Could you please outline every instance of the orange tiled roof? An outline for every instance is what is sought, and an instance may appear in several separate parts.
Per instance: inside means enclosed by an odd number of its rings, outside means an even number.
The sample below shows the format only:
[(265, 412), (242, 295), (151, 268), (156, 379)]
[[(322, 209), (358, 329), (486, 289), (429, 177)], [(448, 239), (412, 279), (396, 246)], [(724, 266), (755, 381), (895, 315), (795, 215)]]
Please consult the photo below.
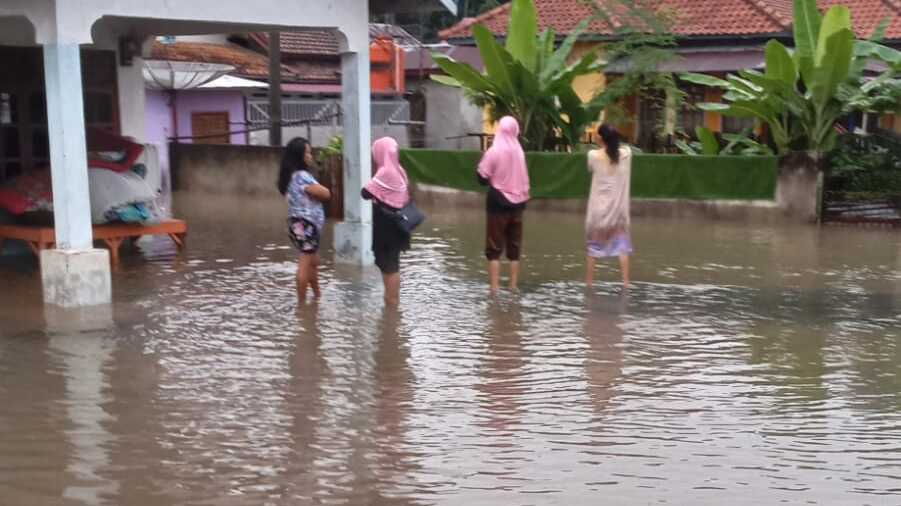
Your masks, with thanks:
[[(180, 42), (172, 44), (154, 42), (151, 58), (162, 60), (226, 64), (234, 66), (237, 70), (232, 74), (255, 79), (268, 80), (268, 70), (269, 60), (267, 56), (233, 44), (226, 45), (210, 43)], [(282, 74), (284, 82), (340, 82), (340, 61), (296, 61), (289, 64), (282, 64)]]
[(161, 60), (227, 64), (236, 67), (234, 74), (251, 78), (268, 78), (268, 57), (232, 44), (227, 45), (208, 43), (186, 42), (179, 42), (171, 44), (164, 44), (155, 40), (151, 52), (151, 58)]
[[(649, 4), (669, 13), (674, 17), (675, 23), (673, 30), (676, 35), (685, 37), (712, 36), (738, 36), (769, 35), (789, 31), (792, 21), (792, 0), (649, 0)], [(850, 6), (860, 36), (869, 36), (882, 19), (892, 16), (894, 20), (887, 34), (888, 38), (901, 39), (901, 0), (819, 0), (822, 9), (838, 3)], [(594, 11), (581, 0), (535, 0), (540, 31), (552, 26), (558, 34), (568, 34), (584, 19), (593, 15)], [(472, 36), (472, 26), (480, 23), (498, 35), (505, 35), (509, 21), (511, 4), (507, 3), (476, 18), (469, 18), (439, 33), (443, 39), (468, 38)], [(615, 28), (602, 21), (594, 21), (589, 27), (588, 32), (595, 35), (612, 35)], [(614, 13), (611, 17), (614, 25), (625, 24)], [(603, 0), (595, 0), (597, 5), (604, 6)]]
[(822, 10), (835, 5), (844, 5), (850, 8), (855, 29), (860, 37), (870, 37), (882, 21), (887, 18), (892, 18), (886, 33), (886, 39), (901, 39), (901, 0), (817, 0)]
[[(339, 55), (339, 43), (335, 32), (320, 30), (311, 30), (309, 31), (287, 32), (280, 32), (280, 42), (281, 50), (284, 55), (333, 56)], [(262, 32), (250, 34), (264, 50), (268, 50), (269, 38), (267, 33)]]
[(340, 83), (340, 62), (336, 61), (295, 61), (284, 65), (301, 81), (306, 82), (331, 82)]
[[(324, 30), (309, 30), (293, 32), (280, 32), (280, 44), (283, 55), (292, 56), (312, 56), (335, 57), (339, 55), (340, 48), (338, 36), (335, 32)], [(400, 46), (414, 47), (420, 45), (419, 41), (404, 29), (394, 25), (369, 23), (369, 35), (371, 40), (382, 38), (391, 38)], [(268, 52), (268, 33), (264, 32), (250, 33), (250, 38), (263, 50)]]

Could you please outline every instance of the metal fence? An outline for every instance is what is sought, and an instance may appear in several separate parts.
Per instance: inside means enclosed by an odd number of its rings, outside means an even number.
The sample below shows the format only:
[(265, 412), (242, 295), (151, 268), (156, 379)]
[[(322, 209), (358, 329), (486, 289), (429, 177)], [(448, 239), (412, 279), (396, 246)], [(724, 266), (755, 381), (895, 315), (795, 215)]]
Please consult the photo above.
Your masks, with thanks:
[[(282, 109), (282, 121), (286, 124), (309, 124), (313, 126), (341, 126), (343, 113), (341, 103), (334, 100), (295, 99), (283, 100)], [(377, 100), (371, 102), (371, 122), (373, 126), (380, 126), (389, 125), (393, 122), (410, 120), (410, 104), (405, 100)], [(248, 103), (248, 121), (254, 125), (264, 125), (269, 123), (269, 103), (265, 100), (253, 100)]]
[(866, 136), (847, 134), (841, 138), (838, 147), (831, 156), (823, 194), (823, 217), (825, 221), (864, 223), (878, 223), (901, 226), (901, 136), (892, 131), (878, 130)]

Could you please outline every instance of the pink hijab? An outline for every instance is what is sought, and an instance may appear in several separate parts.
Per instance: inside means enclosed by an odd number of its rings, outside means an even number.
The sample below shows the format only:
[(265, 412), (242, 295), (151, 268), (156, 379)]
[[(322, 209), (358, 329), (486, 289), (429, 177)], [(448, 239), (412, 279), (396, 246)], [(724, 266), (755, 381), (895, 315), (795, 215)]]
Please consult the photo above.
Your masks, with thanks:
[(375, 175), (364, 188), (382, 203), (394, 208), (403, 208), (410, 200), (407, 175), (399, 161), (399, 146), (395, 139), (388, 137), (383, 137), (374, 142), (372, 150), (374, 160), (378, 169)]
[(519, 130), (519, 125), (515, 118), (506, 115), (500, 121), (492, 146), (484, 155), (479, 165), (478, 172), (483, 178), (488, 179), (492, 187), (500, 191), (511, 204), (519, 204), (529, 200), (529, 194), (530, 184), (524, 152), (518, 140)]

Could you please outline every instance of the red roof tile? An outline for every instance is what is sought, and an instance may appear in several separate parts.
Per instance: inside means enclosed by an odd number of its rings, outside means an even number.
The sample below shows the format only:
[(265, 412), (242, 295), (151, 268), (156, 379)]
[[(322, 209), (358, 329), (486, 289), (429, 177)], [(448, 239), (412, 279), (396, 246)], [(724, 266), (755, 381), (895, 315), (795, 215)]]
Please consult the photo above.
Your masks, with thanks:
[(225, 45), (209, 43), (179, 42), (167, 45), (157, 41), (153, 44), (151, 55), (152, 59), (175, 61), (229, 64), (236, 68), (234, 74), (247, 77), (258, 78), (268, 78), (268, 57), (232, 44)]
[[(552, 27), (559, 34), (565, 34), (571, 31), (584, 19), (592, 15), (592, 9), (578, 0), (535, 0), (538, 17), (539, 31)], [(497, 35), (505, 35), (508, 27), (511, 7), (511, 3), (507, 3), (474, 18), (466, 18), (459, 23), (439, 33), (441, 39), (467, 38), (472, 36), (471, 26), (481, 24)], [(604, 22), (599, 20), (591, 23), (588, 29), (589, 33), (602, 34), (612, 33), (612, 29)]]
[(823, 10), (834, 5), (844, 5), (850, 8), (855, 29), (860, 37), (869, 38), (882, 21), (887, 18), (892, 19), (886, 32), (886, 39), (901, 39), (901, 0), (819, 0), (818, 3)]
[[(227, 45), (207, 43), (181, 42), (170, 44), (154, 42), (151, 58), (162, 60), (226, 64), (234, 66), (236, 70), (233, 74), (245, 77), (268, 80), (268, 56), (231, 44)], [(340, 63), (329, 61), (296, 61), (289, 64), (282, 64), (282, 77), (285, 82), (340, 82)]]
[(294, 61), (284, 65), (291, 70), (298, 80), (304, 82), (327, 82), (331, 83), (336, 82), (340, 83), (340, 62), (336, 61)]
[[(792, 0), (651, 0), (651, 4), (673, 15), (675, 23), (673, 29), (675, 34), (683, 37), (720, 35), (730, 36), (768, 35), (788, 31), (792, 22)], [(820, 0), (819, 5), (823, 8), (839, 3), (850, 6), (860, 36), (869, 36), (881, 20), (889, 16), (895, 17), (888, 32), (888, 38), (901, 38), (901, 0)], [(569, 34), (582, 20), (592, 16), (593, 10), (581, 0), (535, 0), (540, 31), (552, 26), (558, 34)], [(468, 38), (472, 36), (472, 25), (482, 24), (499, 36), (505, 35), (509, 21), (511, 4), (507, 3), (476, 18), (468, 18), (440, 33), (442, 39)], [(589, 26), (588, 33), (596, 35), (612, 35), (614, 31), (607, 23), (596, 21)], [(616, 16), (612, 16), (615, 25), (623, 22)], [(603, 0), (597, 0), (597, 5), (603, 5)]]
[[(280, 32), (280, 38), (282, 55), (295, 56), (338, 56), (340, 50), (339, 39), (333, 31), (321, 30), (309, 30), (293, 32)], [(418, 40), (401, 27), (388, 24), (377, 24), (371, 23), (368, 28), (371, 41), (380, 38), (391, 38), (399, 45), (403, 47), (414, 47), (420, 44)], [(250, 34), (250, 36), (264, 51), (268, 51), (268, 33), (263, 32)]]
[[(339, 52), (339, 44), (337, 36), (334, 32), (322, 30), (310, 30), (312, 31), (280, 32), (280, 44), (283, 55), (328, 56), (337, 56)], [(262, 48), (268, 51), (269, 38), (267, 33), (255, 33), (251, 35)]]

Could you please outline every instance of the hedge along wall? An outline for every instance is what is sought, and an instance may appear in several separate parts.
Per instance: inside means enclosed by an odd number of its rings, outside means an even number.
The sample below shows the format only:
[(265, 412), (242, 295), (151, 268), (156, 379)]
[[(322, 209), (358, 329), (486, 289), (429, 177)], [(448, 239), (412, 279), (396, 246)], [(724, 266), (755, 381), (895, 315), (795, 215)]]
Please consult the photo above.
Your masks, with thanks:
[[(775, 196), (778, 160), (774, 157), (657, 155), (638, 154), (633, 158), (631, 193), (636, 198), (711, 200), (773, 200)], [(414, 182), (469, 191), (486, 191), (476, 180), (475, 171), (482, 154), (476, 151), (448, 151), (417, 149), (401, 151), (401, 162)], [(586, 154), (526, 153), (533, 198), (577, 199), (587, 198), (590, 185), (590, 175), (587, 170)]]

